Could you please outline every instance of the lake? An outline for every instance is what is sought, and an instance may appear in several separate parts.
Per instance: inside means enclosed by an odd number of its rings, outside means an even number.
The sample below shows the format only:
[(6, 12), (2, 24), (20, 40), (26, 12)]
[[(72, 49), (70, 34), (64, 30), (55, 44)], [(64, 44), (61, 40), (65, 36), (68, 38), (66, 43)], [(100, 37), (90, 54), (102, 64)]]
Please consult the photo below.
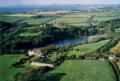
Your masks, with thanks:
[(66, 39), (60, 40), (54, 42), (54, 44), (58, 47), (59, 47), (70, 46), (68, 45), (72, 46), (80, 44), (83, 44), (87, 42), (88, 38), (89, 37), (83, 37), (81, 38)]

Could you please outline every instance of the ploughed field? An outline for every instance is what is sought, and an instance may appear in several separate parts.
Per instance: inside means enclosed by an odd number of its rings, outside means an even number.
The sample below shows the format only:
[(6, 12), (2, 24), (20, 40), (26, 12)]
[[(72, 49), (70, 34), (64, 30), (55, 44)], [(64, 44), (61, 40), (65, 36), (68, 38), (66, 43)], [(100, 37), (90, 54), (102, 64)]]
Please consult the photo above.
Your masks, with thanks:
[(112, 68), (109, 64), (109, 63), (105, 61), (95, 60), (96, 61), (92, 60), (68, 60), (66, 61), (59, 66), (57, 67), (53, 70), (47, 73), (46, 76), (47, 81), (116, 81), (116, 78)]

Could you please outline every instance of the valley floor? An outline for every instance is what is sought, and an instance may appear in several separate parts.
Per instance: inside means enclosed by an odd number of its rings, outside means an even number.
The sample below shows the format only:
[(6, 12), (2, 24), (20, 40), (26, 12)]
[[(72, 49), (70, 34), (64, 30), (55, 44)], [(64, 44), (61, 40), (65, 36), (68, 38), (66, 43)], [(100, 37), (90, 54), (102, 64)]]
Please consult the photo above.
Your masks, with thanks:
[(109, 64), (109, 63), (105, 61), (95, 60), (96, 61), (92, 60), (68, 60), (64, 62), (64, 63), (57, 67), (53, 70), (48, 73), (47, 74), (47, 78), (46, 76), (47, 80), (45, 81), (115, 81), (116, 79), (116, 77), (112, 68)]

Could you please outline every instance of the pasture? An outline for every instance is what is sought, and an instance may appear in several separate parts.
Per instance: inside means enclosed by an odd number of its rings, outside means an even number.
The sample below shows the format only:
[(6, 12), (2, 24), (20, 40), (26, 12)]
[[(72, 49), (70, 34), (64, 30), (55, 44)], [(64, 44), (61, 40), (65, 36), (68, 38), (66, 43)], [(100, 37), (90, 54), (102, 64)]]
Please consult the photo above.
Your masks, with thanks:
[[(119, 14), (120, 10), (112, 10), (110, 11), (88, 11), (84, 12), (80, 11), (82, 12), (76, 11), (78, 12), (71, 12), (73, 13), (66, 11), (52, 11), (40, 12), (24, 13), (8, 14), (4, 14), (0, 16), (0, 21), (15, 22), (19, 21), (20, 22), (25, 22), (31, 25), (38, 24), (36, 25), (43, 24), (53, 24), (58, 23), (56, 24), (64, 23), (74, 26), (87, 26), (91, 25), (88, 23), (91, 21), (94, 23), (95, 22), (99, 23), (105, 21), (114, 19), (119, 18), (120, 18)], [(32, 17), (37, 16), (39, 15), (43, 15), (47, 17), (38, 18), (34, 18)], [(57, 17), (58, 15), (62, 17)]]
[(42, 30), (43, 29), (39, 26), (32, 26), (30, 27), (25, 27), (21, 28), (22, 30), (19, 34), (19, 36), (23, 37), (32, 36), (37, 36), (41, 34)]
[(19, 22), (27, 19), (30, 19), (30, 17), (18, 16), (0, 16), (0, 21), (11, 22), (11, 23), (15, 22)]
[[(22, 13), (19, 13), (15, 14), (4, 14), (0, 16), (0, 21), (4, 21), (13, 23), (16, 22), (20, 23), (21, 22), (28, 23), (29, 25), (33, 25), (33, 24), (35, 25), (38, 24), (36, 25), (45, 24), (56, 17), (57, 16), (47, 16), (40, 18), (34, 18), (34, 17), (39, 15), (35, 14), (26, 14)], [(42, 14), (42, 16), (43, 16), (43, 15)]]
[(35, 36), (40, 35), (41, 32), (31, 33), (33, 32), (23, 32), (18, 35), (22, 37)]
[(30, 25), (36, 25), (37, 23), (37, 25), (41, 24), (45, 24), (54, 18), (55, 17), (46, 17), (48, 18), (44, 17), (46, 18), (34, 18), (29, 20), (25, 20), (21, 22), (25, 22), (29, 24)]
[(13, 64), (17, 62), (18, 61), (20, 61), (18, 60), (24, 57), (23, 53), (22, 55), (17, 55), (13, 54), (15, 55), (6, 55), (0, 56), (0, 81), (14, 81), (14, 77), (16, 74), (17, 73), (23, 71), (23, 69), (21, 68), (17, 68), (11, 67), (12, 65)]
[(74, 54), (77, 56), (88, 55), (89, 54), (90, 56), (91, 52), (97, 51), (96, 50), (106, 44), (109, 40), (102, 40), (104, 41), (94, 42), (96, 43), (91, 43), (80, 45), (73, 47), (73, 50), (68, 51), (68, 57), (70, 54), (70, 56)]
[(89, 26), (90, 25), (89, 22), (92, 21), (93, 23), (97, 21), (97, 23), (99, 23), (105, 21), (114, 19), (119, 18), (120, 18), (119, 14), (118, 16), (119, 11), (118, 9), (117, 13), (113, 11), (97, 11), (99, 12), (95, 11), (93, 11), (89, 12), (91, 11), (83, 12), (79, 12), (66, 14), (62, 16), (59, 18), (57, 18), (49, 22), (50, 23), (54, 23), (52, 24), (56, 23), (60, 24), (58, 23), (64, 23), (62, 22), (75, 26)]
[(26, 14), (22, 13), (17, 13), (15, 14), (7, 14), (3, 16), (7, 16), (18, 17), (32, 17), (36, 15), (27, 13)]
[[(75, 46), (69, 50), (64, 52), (65, 53), (66, 53), (68, 57), (71, 57), (72, 55), (76, 55), (76, 57), (83, 56), (85, 55), (88, 56), (94, 55), (92, 52), (94, 52), (99, 48), (106, 44), (106, 42), (107, 44), (109, 40), (104, 40), (102, 41), (91, 43), (80, 45)], [(49, 59), (53, 61), (57, 59), (58, 56), (62, 54), (63, 53), (59, 53), (55, 52), (49, 56)], [(98, 54), (94, 54), (96, 55)]]
[(109, 62), (103, 61), (96, 60), (98, 61), (90, 60), (68, 60), (66, 61), (59, 66), (55, 68), (55, 69), (51, 71), (46, 74), (46, 78), (47, 80), (45, 81), (115, 81), (116, 79), (115, 75), (112, 68), (108, 63)]
[(58, 10), (56, 11), (42, 11), (32, 12), (33, 14), (42, 15), (56, 15), (59, 14), (57, 15), (62, 14), (66, 14), (74, 11), (68, 11), (62, 10)]

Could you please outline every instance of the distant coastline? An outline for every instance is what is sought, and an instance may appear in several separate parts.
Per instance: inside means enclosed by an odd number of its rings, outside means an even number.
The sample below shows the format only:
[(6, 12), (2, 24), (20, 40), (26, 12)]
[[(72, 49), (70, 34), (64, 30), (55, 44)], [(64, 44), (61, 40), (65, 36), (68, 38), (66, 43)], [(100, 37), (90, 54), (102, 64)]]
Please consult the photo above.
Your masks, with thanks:
[(72, 5), (46, 5), (38, 6), (40, 5), (35, 6), (37, 5), (27, 6), (24, 5), (14, 6), (0, 7), (0, 13), (13, 12), (29, 12), (37, 10), (40, 11), (56, 10), (69, 10), (74, 11), (89, 10), (93, 10), (103, 8), (107, 8), (105, 7), (109, 8), (113, 8), (111, 7), (116, 8), (120, 8), (120, 5), (118, 4), (114, 5), (116, 4), (106, 5), (95, 5), (97, 4), (93, 5), (88, 5), (78, 4), (74, 5), (70, 4)]

